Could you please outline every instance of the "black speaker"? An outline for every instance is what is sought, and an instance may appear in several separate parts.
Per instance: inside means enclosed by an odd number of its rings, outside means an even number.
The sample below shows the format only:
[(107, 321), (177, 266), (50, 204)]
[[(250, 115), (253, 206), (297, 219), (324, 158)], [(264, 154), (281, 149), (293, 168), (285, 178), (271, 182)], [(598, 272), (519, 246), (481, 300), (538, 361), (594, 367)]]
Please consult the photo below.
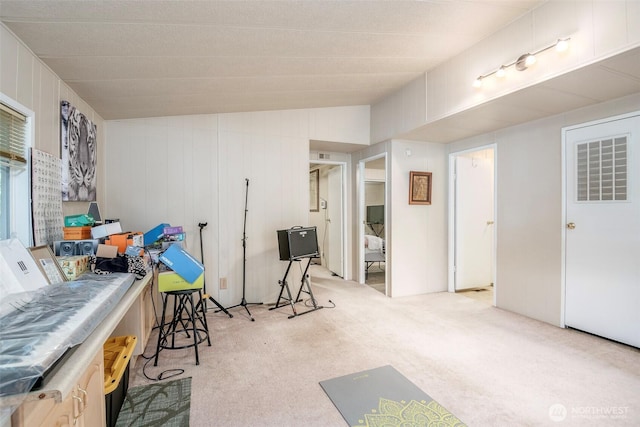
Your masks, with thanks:
[(55, 253), (56, 256), (72, 256), (75, 254), (76, 242), (74, 241), (56, 241), (54, 245)]
[(95, 254), (99, 243), (99, 239), (94, 239), (92, 240), (67, 240), (54, 242), (54, 252), (56, 256), (92, 255)]
[(96, 239), (93, 240), (84, 240), (76, 241), (77, 245), (76, 247), (77, 251), (76, 255), (95, 255), (99, 241)]
[(294, 227), (290, 229), (277, 231), (280, 260), (292, 260), (301, 258), (318, 257), (318, 247), (316, 231), (316, 227)]

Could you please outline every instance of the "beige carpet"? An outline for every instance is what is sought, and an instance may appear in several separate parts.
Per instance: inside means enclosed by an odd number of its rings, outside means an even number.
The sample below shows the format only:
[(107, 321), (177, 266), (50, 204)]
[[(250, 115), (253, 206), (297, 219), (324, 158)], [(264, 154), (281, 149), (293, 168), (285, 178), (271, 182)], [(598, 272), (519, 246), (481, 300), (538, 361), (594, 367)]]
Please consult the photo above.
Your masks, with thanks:
[[(193, 349), (162, 351), (158, 368), (149, 365), (146, 373), (154, 376), (169, 368), (184, 368), (183, 377), (192, 376), (191, 426), (346, 426), (344, 420), (319, 385), (320, 381), (385, 365), (392, 365), (412, 382), (470, 426), (635, 426), (640, 425), (640, 351), (577, 331), (562, 329), (501, 310), (458, 294), (444, 293), (390, 299), (369, 287), (331, 277), (315, 266), (311, 270), (313, 291), (322, 306), (337, 305), (288, 320), (290, 307), (269, 311), (267, 306), (250, 306), (256, 321), (250, 322), (242, 308), (233, 309), (233, 320), (221, 313), (208, 313), (213, 347), (200, 346), (200, 366), (195, 366)], [(144, 360), (139, 359), (131, 374), (131, 386), (149, 383), (140, 373)], [(146, 354), (153, 354), (156, 342), (152, 335)]]

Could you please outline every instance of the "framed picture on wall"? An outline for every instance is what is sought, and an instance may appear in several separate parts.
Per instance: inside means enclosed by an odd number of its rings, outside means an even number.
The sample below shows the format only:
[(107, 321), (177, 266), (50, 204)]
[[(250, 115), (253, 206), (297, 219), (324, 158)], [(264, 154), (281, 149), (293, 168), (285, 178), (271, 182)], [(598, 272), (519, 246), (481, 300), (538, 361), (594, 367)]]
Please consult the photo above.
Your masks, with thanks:
[(410, 171), (409, 205), (431, 205), (432, 172), (422, 172)]
[(309, 181), (310, 206), (310, 212), (319, 212), (319, 169), (316, 169), (311, 171), (310, 170)]
[(62, 100), (61, 105), (61, 148), (62, 170), (62, 201), (96, 201), (97, 187), (97, 126), (76, 108), (67, 101)]

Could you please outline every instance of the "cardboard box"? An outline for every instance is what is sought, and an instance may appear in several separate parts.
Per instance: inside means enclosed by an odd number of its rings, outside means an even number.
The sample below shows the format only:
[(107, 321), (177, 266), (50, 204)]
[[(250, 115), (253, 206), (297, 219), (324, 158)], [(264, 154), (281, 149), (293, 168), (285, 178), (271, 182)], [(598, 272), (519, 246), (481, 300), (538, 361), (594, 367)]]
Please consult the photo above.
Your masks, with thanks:
[(82, 274), (89, 270), (89, 256), (83, 255), (76, 256), (69, 256), (57, 257), (57, 261), (68, 280), (75, 280)]
[(92, 226), (81, 226), (79, 227), (63, 227), (64, 240), (80, 240), (91, 239), (91, 232)]
[(115, 223), (104, 224), (99, 226), (93, 227), (91, 231), (92, 237), (94, 239), (104, 238), (110, 235), (115, 234), (122, 233), (122, 229), (119, 222), (113, 222)]
[(78, 214), (76, 215), (64, 216), (64, 227), (87, 226), (93, 226), (95, 222), (91, 217), (86, 214)]
[(143, 234), (140, 232), (125, 232), (123, 233), (113, 234), (109, 236), (105, 239), (105, 244), (107, 245), (118, 246), (118, 253), (125, 253), (127, 246), (143, 246)]
[(176, 226), (172, 227), (170, 226), (168, 227), (164, 227), (163, 232), (164, 235), (172, 235), (176, 234), (183, 233), (183, 227), (181, 226)]
[(144, 234), (144, 240), (143, 245), (146, 246), (150, 245), (156, 242), (163, 236), (165, 227), (169, 227), (171, 225), (166, 223), (162, 223), (145, 233)]
[(126, 249), (125, 250), (125, 254), (129, 256), (144, 256), (144, 251), (142, 247), (136, 246), (127, 245)]
[(115, 246), (100, 244), (97, 249), (96, 253), (96, 257), (101, 258), (115, 258), (117, 255), (118, 248)]
[(168, 267), (174, 271), (188, 282), (192, 283), (197, 280), (204, 271), (204, 266), (190, 254), (182, 248), (177, 245), (171, 245), (165, 252), (160, 255), (159, 260)]
[(176, 291), (194, 289), (201, 289), (204, 285), (204, 272), (195, 280), (192, 283), (188, 282), (174, 271), (158, 272), (158, 291), (161, 292)]
[(173, 245), (177, 245), (180, 247), (184, 248), (183, 242), (181, 241), (163, 241), (162, 244), (162, 250), (166, 250), (169, 246)]

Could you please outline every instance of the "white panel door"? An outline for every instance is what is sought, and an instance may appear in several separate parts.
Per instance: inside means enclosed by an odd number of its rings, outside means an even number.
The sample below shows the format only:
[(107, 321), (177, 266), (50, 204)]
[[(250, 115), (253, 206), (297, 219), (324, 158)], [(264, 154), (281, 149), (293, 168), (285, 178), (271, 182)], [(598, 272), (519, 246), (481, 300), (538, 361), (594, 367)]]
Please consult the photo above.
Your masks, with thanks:
[(489, 149), (456, 157), (455, 244), (455, 291), (487, 286), (493, 283), (494, 223), (494, 170), (493, 149)]
[(343, 209), (342, 202), (343, 198), (342, 189), (342, 167), (337, 166), (332, 168), (328, 171), (328, 185), (327, 216), (328, 220), (326, 224), (327, 229), (329, 249), (328, 251), (327, 268), (338, 276), (343, 277), (343, 214)]
[(640, 117), (637, 116), (569, 130), (565, 133), (566, 177), (566, 246), (565, 325), (635, 346), (640, 346)]

